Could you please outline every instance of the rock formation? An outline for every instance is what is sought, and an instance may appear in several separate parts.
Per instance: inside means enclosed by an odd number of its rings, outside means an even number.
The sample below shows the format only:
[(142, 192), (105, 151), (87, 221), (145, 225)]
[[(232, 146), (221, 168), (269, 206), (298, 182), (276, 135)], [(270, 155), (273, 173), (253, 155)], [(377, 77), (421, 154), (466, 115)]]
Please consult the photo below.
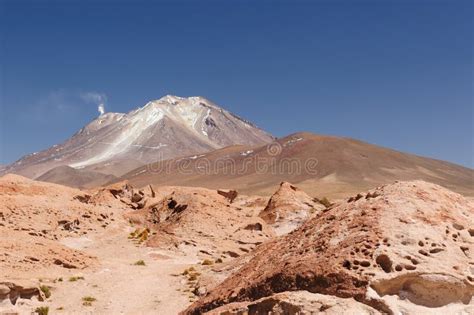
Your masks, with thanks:
[(235, 257), (249, 252), (255, 247), (273, 236), (273, 233), (263, 220), (257, 217), (259, 207), (245, 206), (247, 198), (236, 199), (235, 193), (223, 196), (222, 192), (200, 188), (172, 187), (160, 187), (160, 193), (167, 190), (168, 194), (149, 200), (145, 208), (127, 215), (130, 220), (136, 224), (146, 227), (157, 233), (148, 240), (147, 245), (152, 246), (172, 246), (198, 248), (201, 252), (208, 253), (210, 257), (218, 258)]
[(411, 181), (382, 186), (349, 199), (325, 210), (288, 235), (262, 245), (256, 250), (253, 258), (238, 271), (185, 311), (186, 314), (198, 314), (232, 302), (253, 301), (280, 292), (301, 290), (344, 298), (352, 298), (382, 312), (393, 313), (405, 312), (418, 313), (444, 312), (448, 310), (469, 313), (472, 308), (472, 296), (474, 292), (472, 257), (474, 230), (472, 225), (474, 213), (474, 204), (460, 195), (436, 185), (420, 181)]
[(313, 214), (325, 208), (316, 198), (312, 198), (304, 192), (291, 184), (287, 182), (282, 182), (277, 192), (273, 194), (264, 210), (258, 215), (274, 228), (276, 234), (279, 235), (287, 234), (300, 226)]
[(250, 302), (239, 302), (228, 304), (206, 313), (208, 315), (219, 315), (224, 314), (228, 315), (255, 314), (270, 314), (275, 315), (298, 314), (305, 314), (338, 315), (342, 314), (359, 315), (370, 315), (381, 314), (380, 312), (368, 306), (358, 302), (351, 298), (347, 299), (340, 298), (333, 296), (311, 293), (307, 291), (295, 291), (289, 292), (278, 293), (271, 296), (262, 298), (256, 301)]

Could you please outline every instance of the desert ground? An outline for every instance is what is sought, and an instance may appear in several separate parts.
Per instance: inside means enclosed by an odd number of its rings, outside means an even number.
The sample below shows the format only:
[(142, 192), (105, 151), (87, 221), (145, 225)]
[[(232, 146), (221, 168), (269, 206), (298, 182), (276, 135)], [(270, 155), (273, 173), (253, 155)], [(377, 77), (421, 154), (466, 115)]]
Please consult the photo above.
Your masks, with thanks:
[(474, 231), (473, 221), (474, 205), (471, 200), (437, 185), (421, 181), (397, 182), (333, 202), (312, 197), (294, 185), (283, 181), (274, 194), (267, 197), (240, 195), (237, 191), (173, 186), (146, 186), (138, 189), (125, 182), (97, 189), (82, 190), (32, 180), (16, 175), (5, 175), (0, 180), (0, 277), (0, 314), (203, 314), (302, 314), (311, 313), (334, 314), (438, 314), (443, 313), (472, 314), (474, 288), (472, 250)]

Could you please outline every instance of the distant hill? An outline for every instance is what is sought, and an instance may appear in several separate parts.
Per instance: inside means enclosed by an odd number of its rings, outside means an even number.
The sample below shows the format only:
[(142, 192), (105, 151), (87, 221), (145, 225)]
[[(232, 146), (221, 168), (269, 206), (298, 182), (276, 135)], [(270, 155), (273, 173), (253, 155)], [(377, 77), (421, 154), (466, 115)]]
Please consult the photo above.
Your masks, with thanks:
[(50, 170), (36, 179), (40, 181), (47, 182), (64, 185), (72, 187), (81, 188), (89, 188), (93, 187), (100, 186), (109, 182), (118, 179), (115, 176), (91, 171), (81, 170), (75, 169), (71, 167), (67, 166), (60, 166)]
[(400, 152), (349, 138), (317, 135), (309, 133), (297, 133), (277, 140), (274, 144), (259, 146), (232, 146), (201, 155), (169, 160), (140, 167), (124, 175), (120, 179), (128, 179), (133, 184), (138, 186), (147, 184), (197, 186), (211, 188), (234, 188), (244, 193), (270, 195), (282, 181), (288, 181), (297, 185), (313, 196), (339, 198), (383, 184), (401, 180), (414, 180), (419, 179), (435, 183), (468, 196), (474, 195), (474, 170), (447, 162)]

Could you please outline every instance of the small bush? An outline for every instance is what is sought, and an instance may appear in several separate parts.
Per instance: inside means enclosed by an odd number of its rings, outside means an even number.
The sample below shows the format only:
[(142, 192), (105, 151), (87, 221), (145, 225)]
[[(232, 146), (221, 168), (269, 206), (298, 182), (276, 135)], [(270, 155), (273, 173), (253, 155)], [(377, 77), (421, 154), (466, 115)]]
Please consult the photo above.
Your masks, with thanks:
[(201, 274), (193, 267), (189, 267), (188, 269), (184, 270), (185, 271), (181, 274), (187, 277), (188, 284), (190, 284), (197, 280), (198, 278)]
[(61, 277), (56, 280), (59, 282), (63, 282), (63, 278)]
[(35, 309), (35, 313), (39, 314), (40, 315), (48, 315), (49, 311), (49, 307), (47, 306), (41, 306), (43, 307), (39, 307)]
[(138, 241), (138, 243), (142, 243), (147, 240), (150, 234), (150, 229), (146, 228), (140, 231), (140, 229), (136, 229), (134, 232), (130, 233), (128, 238), (130, 239), (134, 239)]
[(135, 262), (134, 265), (139, 266), (146, 266), (145, 262), (143, 260), (139, 260)]
[(219, 258), (215, 260), (215, 263), (223, 263), (223, 260), (220, 258)]
[(327, 197), (324, 197), (318, 201), (327, 208), (331, 206), (331, 202), (329, 201)]
[(196, 271), (194, 267), (189, 267), (189, 268), (184, 270), (182, 274), (183, 275), (187, 275)]
[(149, 233), (150, 232), (149, 229), (145, 229), (138, 235), (137, 239), (138, 237), (138, 242), (141, 243), (142, 243), (148, 239)]
[(213, 265), (214, 262), (212, 260), (206, 259), (204, 260), (203, 260), (201, 264), (204, 265)]
[(85, 306), (92, 306), (92, 302), (95, 302), (96, 300), (96, 298), (90, 296), (86, 296), (82, 298), (83, 304)]
[(40, 289), (44, 294), (46, 298), (49, 298), (51, 296), (51, 292), (49, 287), (45, 285), (41, 285), (40, 288)]
[(136, 231), (130, 233), (128, 238), (131, 239), (137, 238), (136, 237), (139, 232), (139, 229), (134, 230)]
[(82, 276), (72, 276), (74, 277), (70, 277), (69, 280), (70, 282), (74, 282), (80, 280), (84, 280), (84, 277)]

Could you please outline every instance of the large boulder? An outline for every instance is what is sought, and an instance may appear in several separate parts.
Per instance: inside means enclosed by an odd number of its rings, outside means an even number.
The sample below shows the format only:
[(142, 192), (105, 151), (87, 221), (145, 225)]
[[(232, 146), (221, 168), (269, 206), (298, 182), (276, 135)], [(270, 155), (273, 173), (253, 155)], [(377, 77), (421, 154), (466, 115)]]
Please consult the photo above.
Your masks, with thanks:
[(346, 298), (353, 298), (382, 312), (393, 313), (405, 312), (422, 314), (459, 312), (469, 313), (473, 308), (474, 279), (472, 263), (474, 204), (460, 195), (436, 185), (420, 181), (412, 181), (383, 186), (324, 210), (288, 235), (269, 242), (257, 248), (255, 255), (239, 270), (187, 309), (185, 313), (196, 314), (208, 311), (229, 303), (256, 300), (279, 292), (300, 290)]
[(282, 182), (278, 190), (272, 195), (265, 208), (259, 215), (264, 220), (274, 228), (276, 234), (279, 235), (287, 234), (300, 226), (313, 214), (325, 208), (316, 198), (312, 198), (303, 191), (288, 182)]
[(205, 315), (241, 315), (245, 314), (254, 315), (264, 315), (269, 314), (276, 315), (299, 314), (305, 314), (338, 315), (342, 314), (351, 315), (370, 315), (381, 314), (380, 312), (351, 298), (345, 299), (332, 296), (311, 293), (307, 291), (294, 291), (290, 292), (277, 293), (271, 296), (262, 298), (256, 301), (250, 302), (240, 302), (228, 304), (207, 313)]
[(46, 299), (45, 295), (40, 289), (38, 285), (30, 281), (23, 280), (14, 282), (10, 281), (6, 281), (0, 282), (0, 303), (8, 299), (8, 304), (15, 304), (19, 298), (26, 299), (30, 299), (35, 298), (40, 301), (42, 301)]

